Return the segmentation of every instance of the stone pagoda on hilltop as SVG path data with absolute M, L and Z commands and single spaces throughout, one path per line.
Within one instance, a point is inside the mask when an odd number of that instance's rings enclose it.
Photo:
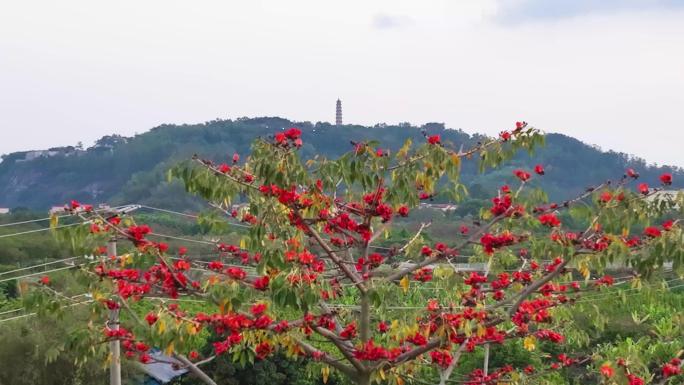
M 342 103 L 340 99 L 338 99 L 336 103 L 336 126 L 340 126 L 343 124 L 342 115 Z

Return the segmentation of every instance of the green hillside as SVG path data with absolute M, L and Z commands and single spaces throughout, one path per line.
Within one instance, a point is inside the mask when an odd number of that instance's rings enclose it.
M 278 130 L 292 126 L 300 127 L 303 131 L 304 145 L 301 150 L 304 157 L 319 155 L 333 157 L 351 149 L 351 141 L 376 139 L 385 147 L 397 150 L 408 136 L 415 141 L 424 140 L 420 129 L 425 129 L 431 134 L 441 134 L 443 139 L 457 147 L 461 145 L 468 147 L 483 137 L 458 130 L 446 129 L 441 124 L 433 123 L 419 127 L 403 124 L 397 126 L 381 125 L 370 127 L 351 125 L 339 127 L 326 123 L 293 122 L 279 118 L 244 118 L 236 120 L 218 120 L 192 125 L 163 125 L 131 138 L 116 136 L 103 137 L 91 148 L 56 148 L 43 152 L 18 152 L 3 156 L 0 166 L 0 207 L 24 207 L 41 210 L 75 199 L 88 202 L 129 203 L 142 203 L 177 209 L 192 207 L 198 208 L 199 203 L 185 193 L 178 183 L 165 183 L 165 173 L 172 164 L 196 154 L 219 161 L 227 161 L 235 151 L 245 155 L 255 137 L 269 135 Z M 668 167 L 648 167 L 645 161 L 622 153 L 605 152 L 567 136 L 559 134 L 548 134 L 545 147 L 532 156 L 521 154 L 505 168 L 481 176 L 477 172 L 476 162 L 465 162 L 462 178 L 471 186 L 471 193 L 476 198 L 487 198 L 489 188 L 494 188 L 504 178 L 512 179 L 511 170 L 518 167 L 530 168 L 539 163 L 544 164 L 548 172 L 543 184 L 553 200 L 571 196 L 591 184 L 622 175 L 626 167 L 632 167 L 639 171 L 645 181 L 657 185 L 657 176 L 664 171 L 673 172 L 676 182 L 684 179 L 683 169 Z

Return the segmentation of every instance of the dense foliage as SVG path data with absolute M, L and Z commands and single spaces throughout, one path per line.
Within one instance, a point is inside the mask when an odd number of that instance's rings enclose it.
M 98 250 L 103 255 L 81 270 L 81 282 L 94 298 L 89 321 L 69 341 L 69 348 L 89 356 L 107 356 L 107 341 L 120 341 L 127 358 L 145 363 L 154 360 L 147 352 L 155 345 L 180 360 L 190 371 L 207 384 L 215 384 L 199 367 L 227 357 L 242 366 L 278 355 L 306 361 L 310 373 L 319 372 L 323 382 L 331 381 L 331 373 L 361 385 L 375 381 L 397 384 L 434 378 L 444 384 L 457 378 L 465 384 L 528 383 L 565 383 L 563 372 L 581 369 L 589 380 L 637 385 L 647 382 L 664 383 L 680 380 L 682 347 L 681 320 L 668 305 L 647 324 L 637 307 L 632 317 L 654 336 L 600 341 L 595 336 L 620 309 L 611 313 L 572 310 L 611 292 L 611 287 L 627 284 L 636 289 L 660 276 L 665 263 L 681 274 L 684 251 L 680 219 L 684 210 L 684 195 L 660 193 L 672 184 L 672 175 L 664 172 L 657 181 L 645 180 L 630 168 L 612 181 L 601 181 L 571 199 L 554 202 L 535 186 L 552 171 L 540 163 L 530 170 L 516 168 L 493 189 L 488 206 L 472 224 L 464 225 L 445 242 L 428 242 L 423 234 L 429 222 L 399 241 L 400 246 L 379 246 L 383 238 L 391 239 L 401 218 L 410 217 L 419 202 L 436 198 L 462 201 L 468 190 L 460 179 L 462 166 L 471 162 L 481 171 L 496 172 L 522 149 L 533 151 L 543 140 L 538 131 L 519 122 L 514 129 L 502 132 L 498 138 L 484 138 L 470 147 L 455 147 L 438 134 L 426 133 L 393 152 L 373 141 L 355 141 L 353 149 L 334 159 L 301 160 L 306 144 L 299 129 L 291 128 L 256 140 L 248 157 L 235 152 L 229 162 L 217 163 L 198 156 L 177 166 L 170 173 L 224 216 L 216 222 L 233 221 L 249 228 L 236 245 L 213 240 L 219 257 L 207 260 L 188 259 L 185 246 L 176 250 L 156 240 L 152 228 L 118 212 L 103 213 L 73 200 L 68 210 L 87 224 L 69 230 L 66 240 L 84 250 Z M 49 277 L 44 277 L 24 302 L 43 314 L 73 299 L 57 291 Z M 131 242 L 122 253 L 110 254 L 101 246 L 114 237 Z M 467 365 L 492 345 L 495 359 L 482 369 Z M 486 267 L 467 272 L 456 267 L 453 262 L 465 254 L 471 262 L 483 261 Z M 106 318 L 121 313 L 120 329 L 112 328 Z M 611 265 L 624 271 L 618 277 L 603 273 Z M 249 205 L 236 209 L 230 203 L 239 198 Z

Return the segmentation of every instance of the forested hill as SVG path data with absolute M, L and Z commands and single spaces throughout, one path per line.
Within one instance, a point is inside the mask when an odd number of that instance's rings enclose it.
M 444 141 L 467 147 L 483 137 L 445 128 L 440 124 L 433 123 L 418 127 L 405 124 L 396 126 L 378 125 L 371 127 L 348 125 L 338 127 L 325 123 L 292 122 L 279 118 L 245 118 L 236 120 L 219 120 L 193 125 L 163 125 L 131 138 L 116 136 L 103 137 L 92 148 L 64 147 L 41 151 L 18 152 L 3 156 L 0 166 L 0 207 L 25 207 L 42 210 L 54 205 L 61 205 L 72 199 L 96 203 L 140 203 L 178 209 L 196 207 L 197 201 L 187 195 L 179 184 L 165 182 L 165 171 L 177 162 L 196 154 L 219 161 L 227 161 L 234 152 L 247 155 L 251 142 L 258 136 L 265 137 L 282 128 L 296 126 L 302 128 L 304 144 L 301 151 L 305 158 L 319 154 L 332 158 L 351 149 L 350 141 L 377 139 L 384 148 L 398 149 L 409 136 L 416 142 L 422 141 L 421 127 L 431 134 L 441 134 Z M 546 138 L 546 146 L 538 150 L 532 157 L 524 152 L 504 168 L 484 175 L 477 175 L 476 160 L 464 162 L 463 179 L 471 184 L 471 193 L 483 199 L 503 179 L 512 180 L 511 170 L 519 167 L 530 168 L 539 162 L 546 167 L 547 175 L 543 179 L 543 186 L 555 200 L 569 197 L 592 184 L 621 176 L 628 166 L 640 171 L 644 181 L 656 186 L 658 177 L 663 171 L 673 172 L 676 187 L 684 186 L 684 171 L 680 168 L 647 166 L 645 161 L 625 154 L 602 151 L 565 135 L 549 134 Z

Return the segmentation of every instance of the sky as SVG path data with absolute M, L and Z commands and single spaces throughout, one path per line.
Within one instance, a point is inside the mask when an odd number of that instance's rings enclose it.
M 600 147 L 636 155 L 652 163 L 684 166 L 684 0 L 419 0 L 286 0 L 198 0 L 40 1 L 5 1 L 0 12 L 0 153 L 82 143 L 88 145 L 106 134 L 134 135 L 164 123 L 192 123 L 247 116 L 278 116 L 301 121 L 334 121 L 336 98 L 342 99 L 346 124 L 445 122 L 447 127 L 494 135 L 522 119 L 547 132 L 564 133 Z

